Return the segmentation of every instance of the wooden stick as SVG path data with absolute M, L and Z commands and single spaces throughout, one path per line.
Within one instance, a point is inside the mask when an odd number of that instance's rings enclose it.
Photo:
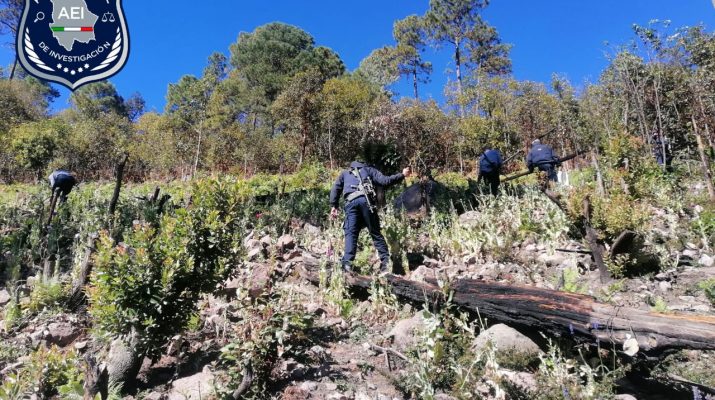
M 125 153 L 120 160 L 120 161 L 116 168 L 116 181 L 114 190 L 112 198 L 110 202 L 109 209 L 109 213 L 110 219 L 114 215 L 119 197 L 121 188 L 124 171 L 124 169 L 128 160 L 128 155 L 129 154 Z

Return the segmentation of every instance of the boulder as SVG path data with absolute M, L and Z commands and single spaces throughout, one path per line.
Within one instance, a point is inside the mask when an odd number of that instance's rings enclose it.
M 619 394 L 614 397 L 614 400 L 638 400 L 637 398 L 632 395 L 628 394 Z
M 479 221 L 480 213 L 477 211 L 468 211 L 461 215 L 460 215 L 458 220 L 459 224 L 467 227 L 471 227 L 475 226 L 478 222 Z
M 4 289 L 0 289 L 0 307 L 2 307 L 9 303 L 11 299 L 11 297 L 9 293 L 6 289 L 2 288 Z
M 262 247 L 262 243 L 260 241 L 253 239 L 249 239 L 243 244 L 245 244 L 245 248 L 250 250 L 254 249 L 258 249 Z
M 282 252 L 295 248 L 295 240 L 291 235 L 287 234 L 281 236 L 278 240 L 276 244 L 277 248 Z
M 314 392 L 318 387 L 318 383 L 313 381 L 305 381 L 300 384 L 300 389 L 304 390 L 310 393 L 310 392 Z
M 258 297 L 264 292 L 273 272 L 272 268 L 268 265 L 264 264 L 252 264 L 252 267 L 249 279 L 251 286 L 249 290 L 249 295 L 254 298 Z
M 387 333 L 387 337 L 392 339 L 393 345 L 399 350 L 404 350 L 413 347 L 417 344 L 418 340 L 416 336 L 417 331 L 425 329 L 425 320 L 422 313 L 417 313 L 411 318 L 398 321 L 392 329 Z
M 434 270 L 421 265 L 414 270 L 410 274 L 410 279 L 414 281 L 424 282 L 428 279 L 435 279 L 436 275 Z
M 121 339 L 115 339 L 110 346 L 106 361 L 108 377 L 112 381 L 124 384 L 125 387 L 132 387 L 141 366 L 142 359 L 134 351 L 135 347 Z
M 506 370 L 499 370 L 498 373 L 503 379 L 505 379 L 514 385 L 524 390 L 531 392 L 535 391 L 537 388 L 537 382 L 534 374 L 526 372 L 521 372 Z
M 262 246 L 267 248 L 268 247 L 272 245 L 272 239 L 269 235 L 265 235 L 260 239 L 260 243 Z
M 318 227 L 308 223 L 306 223 L 303 227 L 304 232 L 307 234 L 314 236 L 319 236 L 321 233 L 321 229 Z
M 47 329 L 48 333 L 45 338 L 49 344 L 54 344 L 60 347 L 64 347 L 70 344 L 80 336 L 81 332 L 79 328 L 68 322 L 53 322 L 48 325 Z
M 703 254 L 700 258 L 698 262 L 702 267 L 706 267 L 707 268 L 711 267 L 715 265 L 715 258 L 712 257 L 706 254 Z
M 254 262 L 259 261 L 266 256 L 266 253 L 264 248 L 260 247 L 256 247 L 248 251 L 246 258 L 249 261 Z
M 535 356 L 541 353 L 539 346 L 530 339 L 516 330 L 504 324 L 497 324 L 480 333 L 473 344 L 476 349 L 481 349 L 485 347 L 488 342 L 492 343 L 498 351 L 505 351 L 518 353 L 527 356 Z
M 437 268 L 440 266 L 440 262 L 438 260 L 427 257 L 425 257 L 423 261 L 423 263 L 426 267 L 431 268 Z
M 214 382 L 214 375 L 207 367 L 202 372 L 183 378 L 176 380 L 171 384 L 171 388 L 168 394 L 168 400 L 200 400 L 208 398 L 213 394 Z

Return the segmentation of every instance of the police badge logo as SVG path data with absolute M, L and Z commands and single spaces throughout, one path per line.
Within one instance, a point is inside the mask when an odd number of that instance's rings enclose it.
M 18 58 L 22 66 L 32 75 L 38 78 L 59 83 L 73 90 L 85 84 L 109 78 L 119 72 L 125 66 L 129 52 L 129 36 L 125 19 L 120 0 L 25 0 L 24 12 L 19 25 L 16 45 Z

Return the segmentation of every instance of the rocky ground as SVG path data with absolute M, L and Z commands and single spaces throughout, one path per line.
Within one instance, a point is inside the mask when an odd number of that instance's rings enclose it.
M 326 297 L 325 291 L 301 278 L 300 270 L 303 263 L 318 264 L 331 252 L 331 242 L 319 228 L 295 220 L 293 234 L 275 238 L 255 232 L 246 238 L 247 258 L 246 273 L 225 283 L 216 294 L 201 301 L 200 323 L 191 332 L 173 338 L 161 359 L 153 363 L 146 359 L 141 369 L 138 388 L 130 398 L 184 400 L 213 398 L 214 388 L 225 381 L 225 371 L 219 359 L 220 349 L 227 344 L 227 337 L 238 317 L 237 291 L 248 286 L 251 296 L 260 296 L 273 274 L 279 273 L 286 277 L 278 281 L 279 289 L 296 297 L 295 305 L 314 318 L 307 344 L 299 359 L 293 357 L 281 358 L 274 369 L 266 398 L 301 399 L 404 399 L 399 383 L 408 369 L 404 356 L 420 337 L 417 333 L 424 328 L 424 320 L 419 309 L 407 303 L 381 315 L 374 314 L 368 299 L 360 299 L 348 317 Z M 690 244 L 675 256 L 676 262 L 659 273 L 626 278 L 602 286 L 591 257 L 580 242 L 566 240 L 548 245 L 528 240 L 513 244 L 510 256 L 499 260 L 487 260 L 473 253 L 447 259 L 416 258 L 407 278 L 417 281 L 444 275 L 456 278 L 468 278 L 530 285 L 557 290 L 578 290 L 614 304 L 646 309 L 661 308 L 656 311 L 713 315 L 712 305 L 703 293 L 692 289 L 703 279 L 715 276 L 715 262 L 712 253 L 695 244 Z M 43 312 L 2 335 L 4 352 L 15 351 L 18 358 L 6 357 L 0 368 L 0 376 L 6 377 L 27 361 L 30 350 L 43 346 L 76 350 L 80 354 L 93 354 L 101 345 L 92 336 L 81 310 L 77 313 Z M 537 356 L 545 351 L 544 345 L 505 325 L 496 324 L 481 332 L 475 341 L 474 346 L 485 346 L 489 340 L 500 351 Z M 533 367 L 518 371 L 499 367 L 497 375 L 515 385 L 531 391 L 537 384 Z M 506 398 L 484 377 L 479 394 L 485 398 Z M 29 302 L 34 280 L 30 279 L 19 290 L 20 302 Z M 0 307 L 11 300 L 6 289 L 0 289 Z M 568 270 L 578 271 L 576 282 L 571 282 L 563 273 Z M 470 224 L 470 212 L 460 217 L 460 224 Z M 712 354 L 697 352 L 692 357 L 707 360 Z M 447 394 L 437 394 L 438 399 L 451 399 Z M 662 226 L 663 235 L 671 234 Z M 634 398 L 624 393 L 622 399 Z

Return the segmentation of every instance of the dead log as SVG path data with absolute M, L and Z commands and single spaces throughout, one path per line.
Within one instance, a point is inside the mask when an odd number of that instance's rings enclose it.
M 453 303 L 466 310 L 479 313 L 490 320 L 537 330 L 555 336 L 566 336 L 580 342 L 610 344 L 622 346 L 629 336 L 636 339 L 641 350 L 651 354 L 656 354 L 669 349 L 695 349 L 702 350 L 715 349 L 715 316 L 676 314 L 661 314 L 633 308 L 619 307 L 599 302 L 591 296 L 557 291 L 521 285 L 514 285 L 470 279 L 462 279 L 452 283 Z M 386 278 L 396 296 L 412 302 L 441 301 L 443 294 L 436 281 L 418 282 L 389 274 Z M 367 289 L 371 286 L 372 277 L 352 275 L 346 276 L 346 281 L 351 287 Z M 319 283 L 319 267 L 315 265 L 303 265 L 303 277 L 315 284 Z
M 91 233 L 88 238 L 88 244 L 79 267 L 79 271 L 72 284 L 72 289 L 68 301 L 69 309 L 76 310 L 85 302 L 85 297 L 84 288 L 88 281 L 92 270 L 92 258 L 96 250 L 96 246 L 98 238 L 98 233 Z
M 605 264 L 603 255 L 605 251 L 603 244 L 599 241 L 597 231 L 592 227 L 591 222 L 592 209 L 591 208 L 590 198 L 587 196 L 583 202 L 583 227 L 586 239 L 590 249 L 591 249 L 593 259 L 597 266 L 600 273 L 600 279 L 602 283 L 608 282 L 610 279 L 610 274 Z
M 111 219 L 114 215 L 120 194 L 124 171 L 124 169 L 128 160 L 128 154 L 124 153 L 120 161 L 116 167 L 115 173 L 116 181 L 114 190 L 113 195 L 110 202 L 109 209 L 109 215 Z

